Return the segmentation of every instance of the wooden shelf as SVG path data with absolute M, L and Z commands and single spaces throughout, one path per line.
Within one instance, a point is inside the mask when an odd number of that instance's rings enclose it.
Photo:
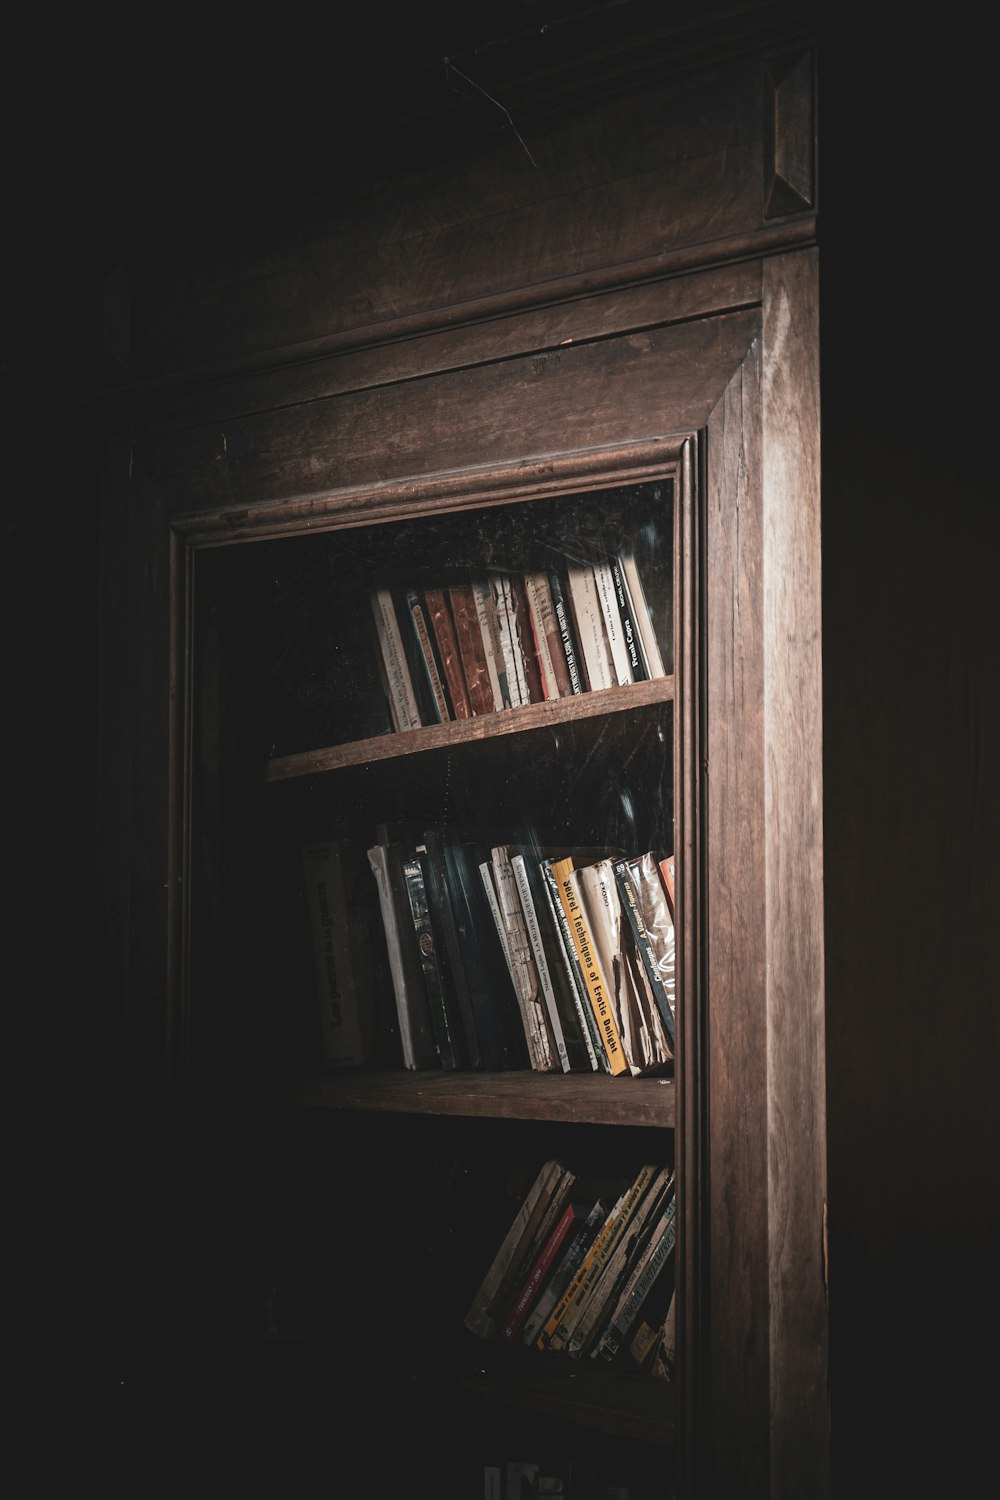
M 535 1414 L 617 1436 L 672 1446 L 676 1439 L 676 1396 L 673 1384 L 640 1371 L 598 1364 L 588 1360 L 571 1361 L 541 1356 L 511 1363 L 508 1367 L 482 1370 L 461 1379 L 461 1391 L 489 1403 L 528 1409 Z
M 491 1073 L 414 1071 L 403 1070 L 353 1073 L 286 1084 L 277 1089 L 281 1100 L 299 1107 L 563 1122 L 675 1128 L 675 1080 L 576 1074 L 546 1074 L 529 1071 Z
M 674 698 L 674 676 L 669 676 L 646 682 L 589 692 L 477 717 L 276 757 L 267 761 L 266 776 L 267 781 L 285 780 L 377 761 L 405 757 L 415 753 L 534 731 L 563 723 L 613 714 L 670 701 Z

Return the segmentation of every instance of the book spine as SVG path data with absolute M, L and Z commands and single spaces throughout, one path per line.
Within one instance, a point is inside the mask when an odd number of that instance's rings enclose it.
M 511 866 L 521 903 L 527 935 L 533 952 L 538 976 L 552 1031 L 557 1056 L 563 1072 L 570 1072 L 570 1062 L 549 968 L 538 917 L 530 888 L 523 854 L 511 855 Z
M 634 681 L 648 680 L 650 676 L 649 668 L 641 638 L 636 622 L 634 608 L 619 556 L 611 559 L 611 570 L 625 644 Z
M 484 1339 L 493 1335 L 496 1325 L 496 1305 L 504 1295 L 504 1288 L 514 1279 L 524 1243 L 534 1231 L 547 1204 L 558 1191 L 566 1171 L 558 1161 L 551 1159 L 543 1164 L 516 1213 L 465 1315 L 464 1322 L 469 1331 Z
M 506 1341 L 511 1342 L 515 1339 L 539 1290 L 580 1216 L 579 1206 L 568 1203 L 514 1300 L 502 1324 L 502 1335 Z
M 509 580 L 505 575 L 497 573 L 488 576 L 493 591 L 502 656 L 505 664 L 511 706 L 522 706 L 529 701 L 524 676 L 523 662 L 517 649 L 513 623 L 513 604 Z
M 549 573 L 549 582 L 560 640 L 568 674 L 571 694 L 579 694 L 585 691 L 586 685 L 582 676 L 579 656 L 569 603 L 561 578 L 557 570 L 553 569 Z
M 559 1304 L 546 1325 L 547 1340 L 546 1347 L 557 1352 L 567 1347 L 578 1322 L 608 1263 L 612 1257 L 655 1173 L 655 1167 L 648 1165 L 642 1168 L 635 1181 L 615 1206 Z
M 395 720 L 401 731 L 422 727 L 413 686 L 407 665 L 406 655 L 391 592 L 388 588 L 378 587 L 371 591 L 371 602 L 389 697 Z
M 635 1321 L 644 1302 L 658 1276 L 666 1264 L 674 1248 L 676 1237 L 676 1196 L 672 1195 L 663 1212 L 661 1226 L 636 1272 L 622 1292 L 610 1324 L 592 1352 L 593 1356 L 609 1362 L 614 1358 Z
M 439 1063 L 432 1032 L 422 974 L 411 940 L 404 943 L 403 939 L 412 933 L 412 918 L 406 901 L 406 919 L 409 933 L 400 930 L 400 896 L 405 900 L 405 892 L 396 886 L 395 856 L 388 846 L 377 845 L 368 850 L 369 862 L 377 883 L 397 1013 L 404 1065 L 408 1069 L 428 1068 Z
M 601 1337 L 637 1264 L 641 1259 L 660 1216 L 671 1174 L 666 1167 L 656 1172 L 629 1209 L 627 1219 L 616 1245 L 578 1317 L 565 1347 L 566 1353 L 571 1357 L 578 1357 L 590 1350 L 595 1340 Z
M 618 1075 L 630 1070 L 624 1054 L 621 1036 L 611 1006 L 604 977 L 598 966 L 581 899 L 572 868 L 557 877 L 559 891 L 590 1002 L 612 1075 Z
M 612 659 L 615 681 L 621 686 L 630 684 L 634 680 L 625 639 L 612 570 L 608 561 L 602 560 L 594 563 L 594 575 Z
M 592 1070 L 596 1071 L 607 1066 L 603 1045 L 598 1034 L 565 914 L 549 860 L 542 860 L 539 865 L 553 921 L 559 940 L 559 957 L 564 966 L 580 1029 Z
M 427 897 L 424 873 L 420 859 L 415 855 L 405 860 L 403 868 L 417 943 L 441 1067 L 447 1070 L 454 1070 L 458 1064 L 458 1054 L 447 1009 L 442 973 L 439 963 Z
M 457 640 L 446 596 L 441 589 L 427 589 L 423 595 L 441 662 L 441 666 L 454 716 L 458 719 L 470 717 L 471 712 Z
M 439 669 L 423 602 L 414 590 L 407 590 L 406 599 L 419 648 L 421 661 L 431 699 L 438 722 L 449 722 L 452 716 Z
M 634 555 L 630 551 L 619 554 L 623 575 L 627 584 L 634 612 L 635 621 L 639 631 L 651 679 L 659 678 L 666 675 L 661 653 Z
M 613 862 L 613 870 L 623 909 L 632 931 L 637 951 L 647 977 L 672 1049 L 675 1045 L 675 1022 L 668 992 L 651 946 L 644 918 L 641 910 L 635 885 L 628 861 L 621 860 Z
M 573 616 L 577 637 L 585 663 L 590 691 L 603 690 L 614 685 L 615 681 L 602 610 L 593 569 L 590 565 L 569 564 L 567 571 L 567 586 L 573 609 Z
M 539 981 L 511 865 L 509 847 L 501 845 L 490 849 L 497 900 L 506 932 L 514 979 L 533 1068 L 540 1071 L 553 1071 L 556 1065 L 539 1002 Z
M 524 579 L 527 599 L 538 658 L 541 668 L 543 689 L 547 699 L 571 695 L 571 687 L 548 577 L 543 570 L 525 572 Z
M 495 711 L 496 706 L 490 681 L 474 593 L 470 584 L 456 584 L 449 587 L 448 592 L 458 649 L 468 693 L 468 699 L 472 716 L 480 716 Z
M 424 832 L 423 841 L 418 851 L 425 863 L 427 896 L 435 931 L 443 936 L 447 964 L 444 976 L 447 1008 L 454 1002 L 457 1009 L 458 1024 L 451 1027 L 457 1044 L 459 1032 L 463 1045 L 456 1048 L 460 1063 L 473 1069 L 481 1069 L 482 1061 L 479 1037 L 469 989 L 462 944 L 450 895 L 442 837 L 437 829 L 429 829 Z
M 520 654 L 528 702 L 543 702 L 546 695 L 543 685 L 542 673 L 523 576 L 514 574 L 509 579 L 512 604 L 512 634 L 516 649 Z
M 522 1340 L 526 1346 L 535 1344 L 550 1315 L 586 1256 L 608 1213 L 607 1203 L 598 1198 L 592 1206 L 585 1219 L 574 1235 L 569 1246 L 530 1310 L 522 1328 Z
M 674 923 L 670 905 L 656 855 L 653 851 L 649 851 L 627 861 L 646 931 L 649 947 L 667 997 L 671 1017 L 676 1012 L 676 947 Z M 669 1034 L 673 1046 L 673 1030 Z
M 496 710 L 511 706 L 510 692 L 501 642 L 493 591 L 487 578 L 474 578 L 471 585 L 476 606 L 489 678 Z

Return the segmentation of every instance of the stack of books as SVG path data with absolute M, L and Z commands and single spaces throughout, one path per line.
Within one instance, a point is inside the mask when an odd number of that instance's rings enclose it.
M 555 1159 L 543 1162 L 464 1315 L 469 1332 L 510 1348 L 527 1348 L 551 1355 L 634 1364 L 658 1374 L 665 1373 L 664 1339 L 672 1341 L 673 1253 L 676 1237 L 676 1200 L 673 1168 L 647 1163 L 608 1197 L 588 1195 L 582 1178 Z
M 666 676 L 662 654 L 634 555 L 627 551 L 586 562 L 564 560 L 561 566 L 519 572 L 484 569 L 481 574 L 433 587 L 375 587 L 369 590 L 381 678 L 396 732 Z
M 426 828 L 417 838 L 385 825 L 366 854 L 377 884 L 405 1067 L 500 1070 L 526 1068 L 547 1072 L 597 1071 L 630 1076 L 671 1073 L 675 1050 L 675 948 L 672 904 L 665 882 L 668 858 L 652 849 L 634 857 L 610 849 L 545 850 L 537 844 L 486 842 L 438 828 Z

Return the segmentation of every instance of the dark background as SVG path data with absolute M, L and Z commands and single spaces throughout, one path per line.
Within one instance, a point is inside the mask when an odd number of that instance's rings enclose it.
M 992 463 L 996 270 L 992 229 L 995 189 L 983 38 L 953 14 L 877 33 L 868 14 L 841 9 L 820 28 L 820 183 L 825 803 L 831 1400 L 835 1494 L 967 1494 L 994 1422 L 1000 1160 L 997 879 L 997 487 Z M 365 150 L 400 130 L 395 116 L 455 85 L 440 65 L 547 23 L 579 46 L 575 7 L 506 3 L 357 17 L 351 31 L 276 36 L 163 14 L 95 29 L 79 20 L 13 28 L 8 98 L 2 413 L 4 658 L 14 686 L 5 732 L 9 820 L 9 1063 L 25 1129 L 12 1172 L 27 1207 L 18 1220 L 33 1277 L 21 1283 L 33 1351 L 48 1380 L 74 1374 L 82 1403 L 114 1381 L 115 1226 L 131 1186 L 116 1177 L 115 1038 L 92 975 L 96 699 L 98 391 L 119 376 L 102 343 L 103 281 L 140 246 L 178 255 L 203 233 L 244 233 L 296 206 L 317 172 L 360 171 Z M 587 37 L 611 49 L 641 6 L 594 6 Z

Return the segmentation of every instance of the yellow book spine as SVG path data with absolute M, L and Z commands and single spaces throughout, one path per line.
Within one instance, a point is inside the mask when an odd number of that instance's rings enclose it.
M 613 1075 L 629 1072 L 618 1027 L 607 996 L 606 983 L 599 967 L 583 909 L 572 881 L 572 860 L 568 858 L 554 862 L 552 869 L 557 885 L 590 1001 Z

